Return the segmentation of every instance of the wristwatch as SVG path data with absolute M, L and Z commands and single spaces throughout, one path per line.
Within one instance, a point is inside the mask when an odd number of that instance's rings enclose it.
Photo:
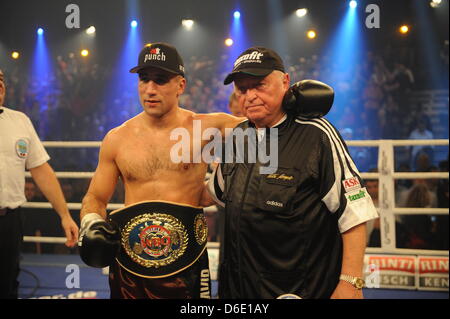
M 351 284 L 357 289 L 362 289 L 364 286 L 365 285 L 365 281 L 361 278 L 349 275 L 341 274 L 339 278 L 339 279 L 347 282 Z

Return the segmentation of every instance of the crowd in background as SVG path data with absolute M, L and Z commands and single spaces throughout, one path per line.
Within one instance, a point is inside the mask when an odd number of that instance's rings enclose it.
M 394 53 L 388 50 L 380 54 L 367 52 L 363 63 L 357 65 L 353 74 L 332 72 L 333 65 L 326 56 L 293 57 L 289 56 L 283 57 L 292 83 L 304 79 L 314 79 L 333 84 L 335 91 L 343 97 L 347 105 L 335 105 L 330 115 L 344 139 L 434 139 L 433 126 L 428 115 L 419 107 L 412 108 L 409 102 L 414 91 L 421 89 L 421 70 L 416 69 L 413 49 Z M 24 112 L 29 116 L 42 140 L 88 140 L 102 140 L 107 131 L 140 112 L 137 88 L 107 93 L 112 73 L 111 69 L 69 53 L 68 57 L 58 56 L 55 62 L 55 74 L 44 79 L 33 79 L 18 68 L 5 69 L 7 93 L 5 105 Z M 229 112 L 228 103 L 233 87 L 222 85 L 226 70 L 223 66 L 226 57 L 222 57 L 217 61 L 207 56 L 197 57 L 185 57 L 187 86 L 185 92 L 180 98 L 180 106 L 198 112 Z M 397 246 L 405 248 L 419 248 L 448 249 L 448 216 L 421 215 L 417 216 L 404 216 L 397 219 Z M 448 180 L 428 179 L 396 180 L 396 206 L 401 207 L 448 207 L 449 193 Z M 49 149 L 52 166 L 58 171 L 93 171 L 97 162 L 97 149 Z M 436 159 L 433 147 L 415 147 L 407 149 L 408 155 L 406 160 L 396 163 L 396 171 L 448 172 L 448 148 L 447 159 Z M 26 235 L 62 236 L 57 218 L 50 212 L 42 211 L 38 214 L 27 214 Z M 63 179 L 61 182 L 68 202 L 80 202 L 87 189 L 89 179 Z M 349 148 L 361 172 L 368 171 L 377 165 L 377 148 Z M 26 244 L 28 251 L 47 252 L 57 250 L 67 252 L 63 245 L 37 244 Z M 45 201 L 35 185 L 29 180 L 27 195 L 28 201 Z M 374 224 L 370 230 L 368 240 L 370 246 L 380 246 L 379 224 Z M 111 202 L 123 203 L 123 187 L 120 182 Z M 209 241 L 215 241 L 220 239 L 215 226 L 210 230 Z M 448 68 L 448 45 L 441 56 L 443 64 Z M 374 199 L 378 199 L 378 187 L 367 188 Z M 214 225 L 213 217 L 209 217 L 210 225 Z
M 66 56 L 59 55 L 54 62 L 55 72 L 44 78 L 35 79 L 19 67 L 4 70 L 8 89 L 6 104 L 29 115 L 43 140 L 101 140 L 108 130 L 140 112 L 140 108 L 136 87 L 125 86 L 112 92 L 110 82 L 121 82 L 120 75 L 114 73 L 111 66 L 102 65 L 93 60 L 70 53 Z M 424 83 L 422 66 L 418 68 L 415 56 L 415 50 L 411 48 L 400 50 L 388 46 L 384 51 L 375 53 L 368 50 L 360 63 L 356 64 L 352 72 L 335 72 L 336 64 L 327 56 L 284 56 L 287 71 L 291 76 L 291 83 L 305 79 L 313 79 L 332 84 L 340 99 L 340 105 L 334 105 L 330 115 L 337 129 L 352 128 L 357 139 L 406 139 L 416 127 L 419 120 L 425 119 L 428 131 L 433 131 L 429 120 L 420 107 L 411 107 L 409 100 L 413 91 L 422 87 Z M 215 112 L 220 111 L 227 112 L 228 100 L 232 87 L 223 85 L 224 76 L 231 67 L 227 57 L 223 56 L 216 59 L 206 56 L 185 57 L 187 87 L 180 99 L 181 106 L 199 113 Z M 441 64 L 448 68 L 448 43 L 442 50 Z

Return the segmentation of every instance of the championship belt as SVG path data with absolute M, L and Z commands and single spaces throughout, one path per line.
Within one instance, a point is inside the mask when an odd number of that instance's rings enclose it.
M 109 215 L 110 222 L 118 226 L 121 233 L 121 247 L 116 259 L 120 266 L 135 275 L 147 278 L 161 278 L 173 275 L 184 270 L 194 264 L 206 249 L 207 233 L 207 225 L 202 208 L 158 201 L 147 201 L 131 205 L 121 209 L 113 211 Z

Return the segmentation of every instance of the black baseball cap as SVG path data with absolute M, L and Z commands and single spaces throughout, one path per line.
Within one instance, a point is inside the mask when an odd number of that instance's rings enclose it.
M 236 60 L 232 72 L 225 77 L 224 84 L 226 85 L 234 81 L 235 75 L 240 73 L 255 76 L 266 76 L 276 69 L 285 73 L 285 70 L 283 62 L 279 55 L 274 51 L 270 49 L 262 47 L 251 47 L 243 52 Z
M 131 73 L 137 73 L 143 69 L 149 67 L 154 67 L 159 68 L 172 73 L 178 74 L 184 77 L 184 64 L 182 59 L 175 47 L 169 44 L 162 42 L 156 42 L 147 46 L 142 49 L 139 55 L 138 61 L 138 65 L 129 71 Z

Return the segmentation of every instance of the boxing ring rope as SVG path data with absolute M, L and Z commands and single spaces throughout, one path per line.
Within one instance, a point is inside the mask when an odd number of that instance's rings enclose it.
M 420 215 L 424 214 L 433 215 L 449 215 L 449 208 L 403 208 L 395 207 L 394 188 L 394 181 L 397 179 L 448 179 L 450 174 L 439 172 L 394 172 L 394 147 L 405 146 L 425 145 L 430 146 L 448 146 L 450 141 L 443 139 L 437 139 L 433 140 L 356 140 L 346 141 L 348 146 L 361 147 L 379 147 L 378 164 L 378 173 L 360 173 L 363 179 L 379 179 L 379 203 L 381 247 L 370 247 L 366 248 L 366 253 L 383 254 L 418 255 L 425 255 L 448 256 L 450 251 L 446 250 L 406 249 L 396 247 L 395 228 L 395 215 Z M 43 143 L 45 147 L 58 148 L 99 148 L 102 142 L 92 141 L 75 141 L 71 142 L 57 141 L 47 141 Z M 63 237 L 48 237 L 24 236 L 24 242 L 54 243 L 57 244 L 65 243 L 66 239 Z M 94 172 L 56 172 L 57 178 L 69 178 L 78 179 L 91 178 Z M 21 206 L 25 208 L 46 209 L 52 209 L 51 203 L 32 202 L 28 202 Z M 115 210 L 123 207 L 123 204 L 111 203 L 107 205 L 107 210 Z M 81 203 L 67 203 L 70 210 L 81 210 Z M 219 249 L 220 243 L 217 242 L 209 242 L 207 248 Z M 216 211 L 215 206 L 205 208 L 206 211 Z M 26 176 L 31 177 L 28 171 Z

